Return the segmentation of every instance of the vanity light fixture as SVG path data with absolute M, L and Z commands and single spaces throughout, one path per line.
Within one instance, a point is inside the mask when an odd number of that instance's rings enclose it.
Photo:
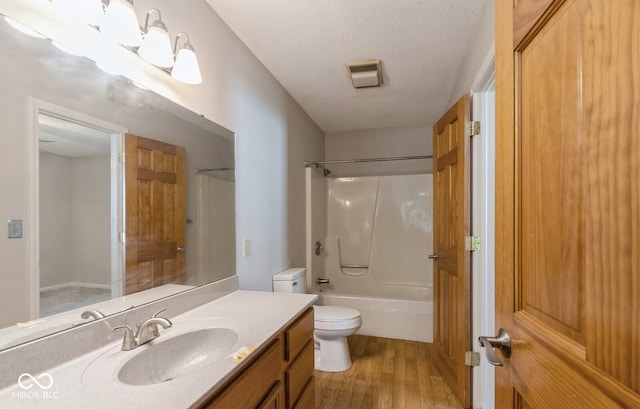
M 89 25 L 96 27 L 100 26 L 104 17 L 104 10 L 102 0 L 51 0 L 53 5 L 73 16 L 77 20 Z
M 173 51 L 176 56 L 175 64 L 171 72 L 172 76 L 179 81 L 190 84 L 199 84 L 202 82 L 202 78 L 194 48 L 191 44 L 188 34 L 183 32 L 178 34 L 176 37 Z M 179 50 L 177 50 L 178 41 L 181 36 L 185 36 L 187 40 Z
M 138 47 L 142 42 L 142 36 L 133 5 L 133 0 L 110 0 L 105 12 L 104 18 L 100 27 L 100 31 L 116 43 L 130 47 Z
M 126 50 L 134 54 L 168 74 L 178 81 L 189 84 L 201 84 L 202 78 L 197 57 L 188 35 L 182 32 L 177 35 L 173 48 L 168 30 L 162 19 L 161 12 L 155 7 L 146 14 L 144 30 L 140 28 L 133 5 L 133 0 L 42 0 L 64 13 L 55 13 L 53 20 L 68 23 L 79 24 L 104 36 L 108 42 L 120 45 Z M 114 75 L 127 75 L 129 68 L 116 61 L 110 61 L 95 55 L 102 50 L 88 50 L 86 45 L 76 39 L 79 34 L 72 34 L 65 42 L 64 35 L 60 34 L 51 36 L 52 44 L 67 53 L 80 56 L 86 56 L 95 62 L 104 71 Z M 20 31 L 35 37 L 48 38 L 33 30 L 5 16 L 8 23 Z M 153 12 L 158 13 L 158 19 L 149 24 L 149 20 Z M 178 50 L 179 37 L 187 38 Z M 45 25 L 43 33 L 50 33 L 50 28 Z M 70 47 L 66 43 L 76 45 Z
M 166 26 L 162 21 L 160 10 L 154 8 L 147 12 L 144 28 L 144 39 L 138 50 L 138 54 L 146 61 L 156 66 L 163 68 L 169 68 L 174 65 L 174 61 L 169 34 Z M 149 17 L 154 10 L 158 15 L 158 19 L 149 26 Z

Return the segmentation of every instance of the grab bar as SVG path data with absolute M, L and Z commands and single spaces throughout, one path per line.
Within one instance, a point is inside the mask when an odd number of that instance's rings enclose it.
M 348 264 L 347 264 L 343 264 L 339 266 L 342 268 L 353 268 L 366 269 L 370 267 L 367 265 Z

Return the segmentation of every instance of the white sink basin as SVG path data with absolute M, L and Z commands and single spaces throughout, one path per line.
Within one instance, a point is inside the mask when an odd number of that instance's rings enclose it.
M 161 386 L 164 382 L 180 380 L 186 382 L 199 377 L 204 373 L 209 375 L 228 370 L 236 364 L 231 356 L 244 346 L 251 346 L 251 330 L 242 319 L 206 318 L 187 321 L 176 321 L 172 327 L 164 330 L 160 328 L 160 336 L 148 343 L 129 351 L 121 351 L 121 341 L 116 342 L 99 353 L 84 370 L 82 376 L 82 383 L 90 387 L 113 383 L 126 387 L 146 385 L 148 387 Z
M 122 367 L 118 373 L 118 379 L 124 383 L 134 385 L 145 385 L 166 382 L 184 376 L 213 364 L 218 360 L 231 354 L 238 340 L 238 333 L 232 329 L 226 328 L 209 328 L 189 332 L 164 340 L 160 337 L 150 343 L 145 350 L 129 359 Z

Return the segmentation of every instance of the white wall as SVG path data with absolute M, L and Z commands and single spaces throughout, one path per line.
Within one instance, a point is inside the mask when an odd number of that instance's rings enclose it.
M 40 259 L 42 267 L 40 271 L 40 287 L 46 287 L 58 285 L 73 281 L 72 258 L 72 210 L 71 206 L 72 184 L 72 159 L 45 152 L 40 152 L 40 223 L 41 227 L 40 248 Z
M 111 244 L 110 233 L 111 215 L 110 182 L 111 172 L 109 155 L 73 158 L 71 207 L 72 211 L 72 239 L 71 246 L 73 250 L 72 259 L 73 281 L 81 283 L 111 285 L 111 267 L 110 252 L 104 250 L 110 248 Z M 41 262 L 41 268 L 45 265 Z
M 110 193 L 109 189 L 110 167 L 109 155 L 78 158 L 65 157 L 41 151 L 40 156 L 40 287 L 49 287 L 74 282 L 105 285 L 110 285 L 110 252 L 104 251 L 110 247 Z
M 431 155 L 433 147 L 431 126 L 414 126 L 355 131 L 327 134 L 325 138 L 325 156 L 327 160 L 372 158 L 385 157 Z M 327 165 L 326 167 L 332 171 L 332 176 L 358 176 L 404 174 L 424 173 L 431 172 L 431 159 L 417 160 L 368 163 Z
M 481 67 L 485 64 L 485 60 L 488 54 L 493 49 L 495 36 L 494 31 L 495 27 L 494 8 L 494 0 L 486 0 L 486 4 L 483 10 L 482 15 L 475 33 L 472 38 L 472 42 L 452 93 L 448 106 L 449 107 L 455 104 L 465 93 L 469 93 L 471 87 Z

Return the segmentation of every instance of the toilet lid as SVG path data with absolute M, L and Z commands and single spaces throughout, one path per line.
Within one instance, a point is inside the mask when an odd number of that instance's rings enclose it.
M 345 320 L 354 319 L 360 317 L 360 312 L 354 309 L 345 307 L 329 306 L 314 306 L 314 317 L 315 321 L 328 321 Z

